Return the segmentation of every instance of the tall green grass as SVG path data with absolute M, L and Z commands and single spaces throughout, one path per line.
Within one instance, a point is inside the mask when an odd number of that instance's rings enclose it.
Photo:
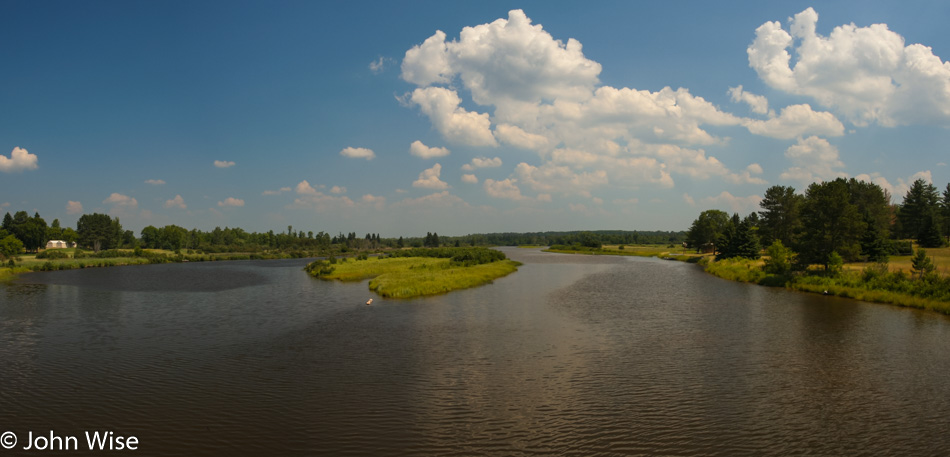
M 592 248 L 575 245 L 555 245 L 542 251 L 546 252 L 572 254 L 601 255 L 627 256 L 644 257 L 655 257 L 667 260 L 674 260 L 695 263 L 704 256 L 703 255 L 690 253 L 684 254 L 676 252 L 667 246 L 640 246 L 626 245 L 622 251 L 619 247 L 609 246 L 605 246 L 601 248 Z
M 466 266 L 455 264 L 448 258 L 420 257 L 396 257 L 392 258 L 371 258 L 364 260 L 344 262 L 331 265 L 321 264 L 324 268 L 309 268 L 310 274 L 316 277 L 346 281 L 357 281 L 371 278 L 369 289 L 384 297 L 397 298 L 408 298 L 446 293 L 450 291 L 474 287 L 485 284 L 516 271 L 520 263 L 508 260 L 502 260 L 483 264 Z
M 862 273 L 852 272 L 844 272 L 835 276 L 801 272 L 787 276 L 766 274 L 759 265 L 763 262 L 737 258 L 717 261 L 706 259 L 700 262 L 706 272 L 725 279 L 771 286 L 778 286 L 799 291 L 831 295 L 871 302 L 882 303 L 934 311 L 950 315 L 950 280 L 933 275 L 929 277 L 913 279 L 900 272 L 883 273 L 871 268 L 865 269 Z

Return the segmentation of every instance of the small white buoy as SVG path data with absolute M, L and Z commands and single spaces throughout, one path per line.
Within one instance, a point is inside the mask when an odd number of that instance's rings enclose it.
M 366 305 L 371 305 L 373 303 L 373 299 L 369 299 L 366 303 Z

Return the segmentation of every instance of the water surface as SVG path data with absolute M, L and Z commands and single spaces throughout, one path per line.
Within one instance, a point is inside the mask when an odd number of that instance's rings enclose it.
M 25 438 L 27 431 L 80 435 L 86 430 L 107 430 L 140 438 L 140 455 L 686 455 L 795 454 L 840 455 L 870 454 L 935 455 L 950 449 L 950 350 L 950 319 L 934 314 L 729 282 L 706 275 L 693 265 L 650 259 L 548 254 L 526 249 L 504 249 L 509 256 L 526 263 L 519 271 L 488 286 L 423 299 L 391 300 L 375 297 L 363 283 L 324 282 L 306 276 L 301 260 L 134 266 L 31 274 L 0 288 L 0 426 Z

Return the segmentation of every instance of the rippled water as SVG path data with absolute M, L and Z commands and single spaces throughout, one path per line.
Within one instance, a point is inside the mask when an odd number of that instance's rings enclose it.
M 518 272 L 485 287 L 422 299 L 365 301 L 372 296 L 365 285 L 313 280 L 300 270 L 306 261 L 230 262 L 126 267 L 31 274 L 0 290 L 0 427 L 25 439 L 28 432 L 80 436 L 85 430 L 106 430 L 140 439 L 139 455 L 627 455 L 847 454 L 936 455 L 950 450 L 950 320 L 946 316 L 721 281 L 690 265 L 653 259 L 559 255 L 507 248 L 508 255 L 526 263 Z

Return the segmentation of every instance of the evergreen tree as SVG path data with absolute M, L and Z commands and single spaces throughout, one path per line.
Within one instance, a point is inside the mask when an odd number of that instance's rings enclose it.
M 760 256 L 761 247 L 757 233 L 756 223 L 758 220 L 756 213 L 752 213 L 741 222 L 737 231 L 737 248 L 736 252 L 737 256 L 750 259 L 758 259 Z
M 717 243 L 725 230 L 729 222 L 729 217 L 727 213 L 719 210 L 708 210 L 702 212 L 696 220 L 695 219 L 686 235 L 687 244 L 698 252 L 702 252 L 704 248 L 708 246 L 712 247 L 713 252 L 717 252 Z
M 933 273 L 936 270 L 932 259 L 926 256 L 926 251 L 923 249 L 918 249 L 915 255 L 912 259 L 912 273 L 916 275 L 918 279 L 922 279 L 926 276 Z
M 943 247 L 943 239 L 939 231 L 938 225 L 935 221 L 935 214 L 929 214 L 924 217 L 917 239 L 920 246 L 930 248 Z
M 847 260 L 856 260 L 860 253 L 860 240 L 866 229 L 866 225 L 856 205 L 851 202 L 848 182 L 841 178 L 831 181 L 812 184 L 808 187 L 801 210 L 803 230 L 799 249 L 804 261 L 808 263 L 819 263 L 827 267 L 829 257 L 833 251 Z
M 932 231 L 930 224 L 936 225 L 938 231 L 940 226 L 939 195 L 936 187 L 921 179 L 917 179 L 911 186 L 904 198 L 903 202 L 898 212 L 898 216 L 903 231 L 902 235 L 907 238 L 912 238 L 920 241 L 925 235 L 929 238 L 930 234 L 925 234 L 925 230 Z
M 765 195 L 759 206 L 764 210 L 759 212 L 759 235 L 765 244 L 770 244 L 776 240 L 780 240 L 786 246 L 792 246 L 796 242 L 801 229 L 800 212 L 804 197 L 796 194 L 794 187 L 778 186 L 773 186 L 766 190 Z
M 115 248 L 121 236 L 121 226 L 116 218 L 116 221 L 104 214 L 95 213 L 82 215 L 77 222 L 77 232 L 81 245 L 92 249 L 97 252 L 102 249 L 111 249 Z
M 741 221 L 737 213 L 735 213 L 726 225 L 718 241 L 718 245 L 719 251 L 716 256 L 716 260 L 728 259 L 738 256 L 739 244 L 740 244 L 738 232 L 740 227 Z
M 943 225 L 942 226 L 943 232 L 946 237 L 946 241 L 950 244 L 950 183 L 948 183 L 945 190 L 943 191 L 941 203 L 941 213 Z
M 870 217 L 866 215 L 865 220 L 867 227 L 861 241 L 861 254 L 867 257 L 867 260 L 873 262 L 886 262 L 888 258 L 888 245 L 886 237 L 881 232 L 878 225 L 873 222 Z

